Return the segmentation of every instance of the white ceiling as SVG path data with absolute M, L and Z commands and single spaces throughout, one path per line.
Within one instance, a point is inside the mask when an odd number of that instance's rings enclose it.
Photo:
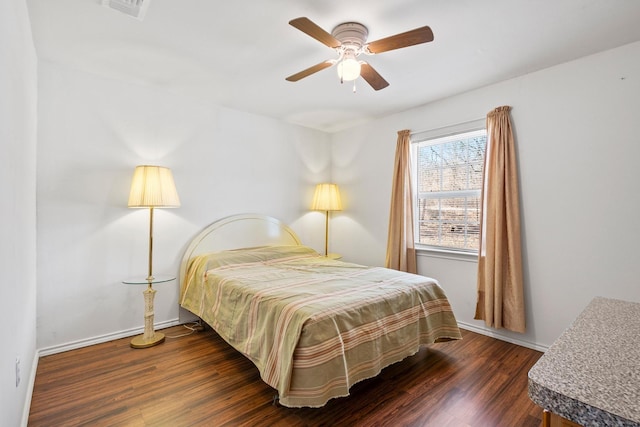
M 331 133 L 357 123 L 404 110 L 455 94 L 640 40 L 640 0 L 235 0 L 152 0 L 144 19 L 140 21 L 100 5 L 100 0 L 27 0 L 38 58 L 102 76 L 136 84 L 156 85 L 166 90 L 240 110 L 270 116 Z M 329 32 L 340 22 L 357 21 L 368 27 L 370 41 L 426 25 L 433 29 L 435 41 L 369 57 L 367 61 L 391 84 L 376 93 L 360 78 L 357 82 L 357 93 L 352 93 L 352 84 L 341 85 L 333 67 L 294 83 L 285 81 L 285 77 L 336 55 L 332 50 L 289 25 L 287 21 L 304 15 Z

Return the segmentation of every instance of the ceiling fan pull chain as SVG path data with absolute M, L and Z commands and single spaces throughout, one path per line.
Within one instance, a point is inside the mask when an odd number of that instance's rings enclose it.
M 356 93 L 356 80 L 354 80 L 353 83 L 353 93 Z

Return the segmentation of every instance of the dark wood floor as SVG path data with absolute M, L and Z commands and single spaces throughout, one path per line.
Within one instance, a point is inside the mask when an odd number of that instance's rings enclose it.
M 527 372 L 542 353 L 463 330 L 464 340 L 435 344 L 424 348 L 417 354 L 385 369 L 378 377 L 356 384 L 347 398 L 334 399 L 321 409 L 291 409 L 271 404 L 275 391 L 260 380 L 257 369 L 209 329 L 186 337 L 170 339 L 156 347 L 135 350 L 129 347 L 129 339 L 123 339 L 41 358 L 38 366 L 28 426 L 234 426 L 238 425 L 259 426 L 455 426 L 541 426 L 541 410 L 527 398 Z M 163 331 L 169 335 L 178 335 L 186 330 L 178 326 Z

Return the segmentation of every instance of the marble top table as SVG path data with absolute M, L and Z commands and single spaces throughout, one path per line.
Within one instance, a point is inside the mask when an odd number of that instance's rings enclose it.
M 529 396 L 533 402 L 547 410 L 584 426 L 640 426 L 640 303 L 596 297 L 529 371 Z

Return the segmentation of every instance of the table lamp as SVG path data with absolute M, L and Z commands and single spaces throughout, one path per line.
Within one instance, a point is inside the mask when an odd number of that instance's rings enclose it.
M 313 210 L 325 211 L 325 256 L 328 256 L 328 229 L 329 211 L 338 211 L 342 210 L 342 207 L 339 190 L 337 184 L 329 183 L 323 183 L 317 184 L 311 208 Z

